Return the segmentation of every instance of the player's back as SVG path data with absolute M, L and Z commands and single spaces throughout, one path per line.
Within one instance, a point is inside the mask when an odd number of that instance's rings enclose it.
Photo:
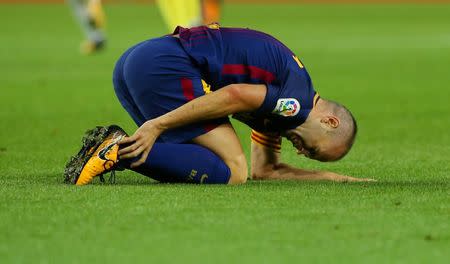
M 270 35 L 254 30 L 238 28 L 220 28 L 213 24 L 212 26 L 187 29 L 181 29 L 177 32 L 180 36 L 181 42 L 187 53 L 196 61 L 198 66 L 202 68 L 205 75 L 205 79 L 212 84 L 215 89 L 233 83 L 266 83 L 279 82 L 289 66 L 288 60 L 292 60 L 294 54 L 282 43 Z
M 223 85 L 239 82 L 262 83 L 276 83 L 281 81 L 282 77 L 287 70 L 288 64 L 287 62 L 288 58 L 292 58 L 293 54 L 288 48 L 279 41 L 267 34 L 257 31 L 247 29 L 223 28 L 222 34 L 224 54 L 223 58 L 222 79 Z
M 255 120 L 260 121 L 264 118 L 270 117 L 274 127 L 278 129 L 288 129 L 296 127 L 305 121 L 310 111 L 317 101 L 318 95 L 314 90 L 309 76 L 301 61 L 284 44 L 267 34 L 249 29 L 233 28 L 219 28 L 217 24 L 188 29 L 178 28 L 174 33 L 179 35 L 180 41 L 185 51 L 193 60 L 196 67 L 200 68 L 203 79 L 210 84 L 213 90 L 219 89 L 229 84 L 241 83 L 266 84 L 267 88 L 266 96 L 262 105 L 257 111 L 250 113 L 246 120 Z M 257 127 L 248 123 L 252 127 Z

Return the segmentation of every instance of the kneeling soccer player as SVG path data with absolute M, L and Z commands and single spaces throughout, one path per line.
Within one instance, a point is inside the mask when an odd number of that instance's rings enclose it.
M 85 139 L 83 149 L 66 166 L 66 181 L 80 185 L 89 183 L 93 178 L 111 170 L 127 168 L 163 182 L 181 182 L 231 184 L 246 183 L 248 172 L 247 163 L 242 147 L 234 130 L 228 119 L 229 114 L 252 128 L 251 175 L 253 179 L 279 179 L 357 181 L 369 181 L 328 172 L 312 171 L 295 168 L 280 162 L 280 153 L 282 136 L 292 142 L 298 153 L 320 161 L 334 161 L 342 158 L 350 149 L 354 141 L 357 129 L 355 120 L 349 111 L 340 104 L 323 99 L 315 92 L 310 78 L 303 64 L 291 50 L 270 35 L 249 29 L 222 28 L 214 24 L 189 29 L 180 27 L 171 35 L 145 41 L 128 49 L 117 62 L 113 77 L 115 91 L 121 103 L 139 127 L 130 138 L 117 126 L 93 129 Z

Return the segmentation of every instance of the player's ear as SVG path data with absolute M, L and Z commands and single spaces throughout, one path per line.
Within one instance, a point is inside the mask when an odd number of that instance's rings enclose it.
M 323 117 L 322 117 L 320 121 L 323 125 L 324 124 L 330 128 L 337 128 L 339 126 L 340 122 L 338 118 L 334 116 L 328 115 Z

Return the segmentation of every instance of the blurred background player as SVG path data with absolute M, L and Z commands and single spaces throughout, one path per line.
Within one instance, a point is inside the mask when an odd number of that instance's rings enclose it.
M 106 39 L 104 30 L 105 24 L 105 15 L 102 7 L 101 0 L 67 0 L 77 20 L 81 27 L 84 32 L 86 38 L 81 44 L 80 49 L 81 53 L 86 54 L 90 54 L 96 51 L 100 50 L 104 47 Z
M 218 0 L 157 0 L 156 2 L 163 18 L 170 31 L 174 30 L 176 26 L 191 27 L 198 26 L 204 24 L 209 24 L 215 22 L 219 22 L 220 18 L 220 10 L 222 1 Z
M 174 30 L 176 26 L 191 27 L 215 22 L 219 22 L 220 16 L 221 0 L 157 0 L 156 3 L 167 26 L 170 31 Z M 104 46 L 106 39 L 104 30 L 106 18 L 102 7 L 101 0 L 67 0 L 77 20 L 84 32 L 86 38 L 81 44 L 80 49 L 82 54 L 91 54 L 102 49 Z

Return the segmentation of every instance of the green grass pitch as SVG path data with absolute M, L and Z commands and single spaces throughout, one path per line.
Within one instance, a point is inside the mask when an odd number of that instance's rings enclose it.
M 1 5 L 0 10 L 0 213 L 0 263 L 167 263 L 447 263 L 450 258 L 450 29 L 450 5 L 227 5 L 224 11 L 222 25 L 248 27 L 269 32 L 290 46 L 306 64 L 316 87 L 322 96 L 344 102 L 356 115 L 360 128 L 357 142 L 350 155 L 340 162 L 323 164 L 295 156 L 289 143 L 284 146 L 283 160 L 306 168 L 330 170 L 354 176 L 375 178 L 379 182 L 367 184 L 308 183 L 291 181 L 271 182 L 250 182 L 242 186 L 208 186 L 156 184 L 148 179 L 130 172 L 120 172 L 115 186 L 95 184 L 80 188 L 62 184 L 63 167 L 68 157 L 78 150 L 83 131 L 95 125 L 117 123 L 131 133 L 136 127 L 115 98 L 111 82 L 111 74 L 115 61 L 127 47 L 141 40 L 167 33 L 155 7 L 150 5 L 107 5 L 109 43 L 104 53 L 90 57 L 79 56 L 78 49 L 81 34 L 65 5 Z M 235 123 L 248 155 L 249 129 Z

